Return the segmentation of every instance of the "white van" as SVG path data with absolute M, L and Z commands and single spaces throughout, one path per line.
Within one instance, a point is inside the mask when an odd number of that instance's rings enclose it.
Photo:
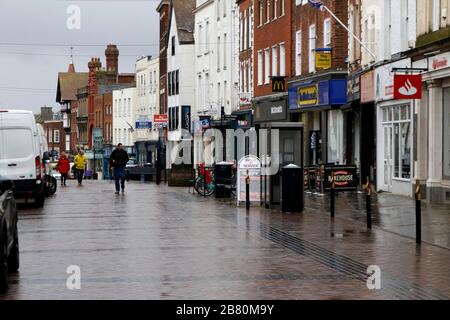
M 0 178 L 5 179 L 12 180 L 14 184 L 14 196 L 18 199 L 25 199 L 28 203 L 28 199 L 34 199 L 36 206 L 42 207 L 45 201 L 44 184 L 45 167 L 44 162 L 48 157 L 48 153 L 44 149 L 45 147 L 33 114 L 31 111 L 10 110 L 4 110 L 0 109 Z

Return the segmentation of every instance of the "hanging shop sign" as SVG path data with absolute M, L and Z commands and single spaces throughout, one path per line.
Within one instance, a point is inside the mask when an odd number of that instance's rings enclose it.
M 320 70 L 329 69 L 332 67 L 332 60 L 331 49 L 325 48 L 321 49 L 316 49 L 315 54 L 315 60 L 316 70 Z
M 335 191 L 357 191 L 358 185 L 357 169 L 356 165 L 346 165 L 342 166 L 325 166 L 324 171 L 324 180 L 323 182 L 325 191 L 331 191 L 331 183 L 333 174 L 334 174 L 335 184 Z
M 422 99 L 422 75 L 400 75 L 396 74 L 394 77 L 394 98 L 399 100 L 404 99 Z
M 201 129 L 204 130 L 211 128 L 211 117 L 209 116 L 200 116 L 199 119 Z
M 154 123 L 156 124 L 160 124 L 167 125 L 168 123 L 168 116 L 167 114 L 163 114 L 161 115 L 154 115 Z
M 277 93 L 282 92 L 286 92 L 287 88 L 286 83 L 286 78 L 283 76 L 276 76 L 272 77 L 272 92 Z

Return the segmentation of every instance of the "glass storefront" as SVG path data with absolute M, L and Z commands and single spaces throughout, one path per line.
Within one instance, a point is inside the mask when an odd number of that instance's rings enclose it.
M 344 136 L 343 133 L 344 124 L 343 126 L 343 112 L 339 110 L 328 111 L 328 162 L 331 163 L 344 164 L 343 157 L 344 152 L 343 147 L 344 142 L 343 139 Z
M 396 105 L 382 108 L 382 119 L 384 146 L 384 185 L 388 187 L 392 186 L 392 179 L 397 179 L 410 180 L 412 176 L 411 155 L 412 137 L 411 106 L 408 102 L 407 104 Z
M 448 87 L 443 89 L 443 178 L 450 181 L 450 87 Z

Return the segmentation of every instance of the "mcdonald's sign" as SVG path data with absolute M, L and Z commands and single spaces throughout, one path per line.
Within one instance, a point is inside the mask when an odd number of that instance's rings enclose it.
M 272 92 L 286 92 L 286 82 L 285 77 L 272 77 Z

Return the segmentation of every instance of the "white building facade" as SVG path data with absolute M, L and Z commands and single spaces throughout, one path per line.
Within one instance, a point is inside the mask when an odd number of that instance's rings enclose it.
M 416 36 L 416 1 L 400 0 L 385 0 L 377 2 L 380 14 L 379 29 L 379 37 L 375 37 L 372 47 L 377 54 L 379 60 L 375 72 L 375 91 L 377 122 L 376 126 L 377 136 L 377 189 L 384 191 L 409 196 L 413 196 L 413 183 L 415 174 L 414 161 L 415 148 L 414 143 L 414 119 L 416 100 L 394 100 L 394 75 L 393 68 L 412 68 L 411 60 L 407 53 L 415 47 Z M 367 62 L 369 58 L 363 54 L 363 59 Z
M 168 82 L 168 141 L 166 161 L 166 165 L 168 169 L 172 169 L 172 164 L 192 163 L 192 151 L 191 147 L 192 141 L 192 115 L 195 111 L 195 59 L 194 26 L 193 11 L 195 7 L 195 2 L 187 1 L 186 3 L 174 2 L 173 10 L 169 34 L 168 61 L 168 72 L 167 76 Z M 186 150 L 183 150 L 182 146 L 188 146 Z
M 450 203 L 450 46 L 449 35 L 450 21 L 447 16 L 450 9 L 450 0 L 431 0 L 427 1 L 417 1 L 417 12 L 421 12 L 418 16 L 416 49 L 412 57 L 412 67 L 425 70 L 422 74 L 422 100 L 416 101 L 417 133 L 417 141 L 418 149 L 415 163 L 416 169 L 416 179 L 421 183 L 423 196 L 431 203 Z
M 149 55 L 136 60 L 136 103 L 134 106 L 134 119 L 132 124 L 135 129 L 133 137 L 133 143 L 135 147 L 137 161 L 141 166 L 149 163 L 155 164 L 156 149 L 156 145 L 159 139 L 158 129 L 153 123 L 155 114 L 159 114 L 159 58 L 153 58 Z
M 208 141 L 203 145 L 203 131 L 215 120 L 219 120 L 226 115 L 230 115 L 238 109 L 239 71 L 239 17 L 238 8 L 234 1 L 218 0 L 196 0 L 195 19 L 195 94 L 194 133 L 195 137 L 194 150 L 194 159 L 195 163 L 202 161 L 212 164 L 214 160 L 211 156 L 212 152 L 208 151 Z
M 121 142 L 130 154 L 134 148 L 134 130 L 135 109 L 137 93 L 136 87 L 130 88 L 119 90 L 113 90 L 113 145 L 116 145 Z

